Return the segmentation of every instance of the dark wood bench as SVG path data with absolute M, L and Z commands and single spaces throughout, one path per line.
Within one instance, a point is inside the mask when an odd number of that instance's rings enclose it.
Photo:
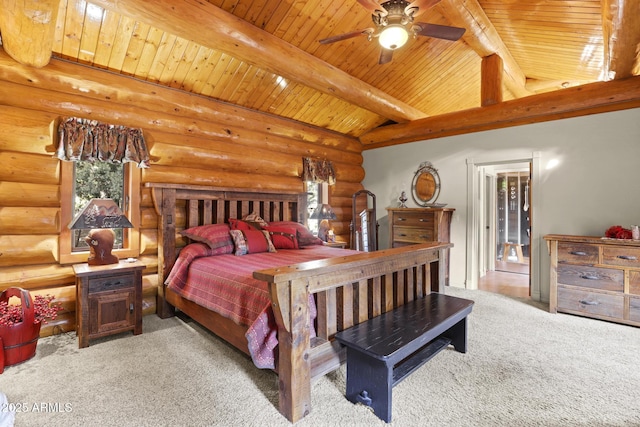
M 387 422 L 391 422 L 392 388 L 447 346 L 452 345 L 456 351 L 466 353 L 467 346 L 466 319 L 472 309 L 473 301 L 437 293 L 432 293 L 353 327 L 337 333 L 335 337 L 339 342 L 347 347 L 347 377 L 346 396 L 349 401 L 370 406 L 379 418 Z

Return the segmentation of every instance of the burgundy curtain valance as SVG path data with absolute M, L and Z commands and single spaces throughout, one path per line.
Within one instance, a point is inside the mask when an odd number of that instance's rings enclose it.
M 308 157 L 303 157 L 303 170 L 302 177 L 303 181 L 310 181 L 318 183 L 327 183 L 330 185 L 334 185 L 336 181 L 336 175 L 332 161 L 326 160 L 313 159 Z
M 91 162 L 98 161 L 116 163 L 134 162 L 141 168 L 149 168 L 149 156 L 142 130 L 119 125 L 107 124 L 94 120 L 72 117 L 62 118 L 58 128 L 58 136 L 59 142 L 56 157 L 62 160 L 71 161 L 87 161 Z

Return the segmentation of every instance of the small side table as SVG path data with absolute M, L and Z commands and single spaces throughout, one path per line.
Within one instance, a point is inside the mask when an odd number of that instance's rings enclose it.
M 327 246 L 335 248 L 340 248 L 345 249 L 347 246 L 347 242 L 342 242 L 337 241 L 333 242 L 325 242 L 324 245 Z
M 142 333 L 142 271 L 146 266 L 139 261 L 131 262 L 122 260 L 117 264 L 98 266 L 90 266 L 86 263 L 73 265 L 76 278 L 76 332 L 79 342 L 79 348 L 87 347 L 91 339 L 127 331 L 133 331 L 134 336 Z

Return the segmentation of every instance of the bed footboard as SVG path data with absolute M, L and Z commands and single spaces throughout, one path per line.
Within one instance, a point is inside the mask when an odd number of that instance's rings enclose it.
M 344 351 L 333 339 L 335 333 L 388 311 L 431 292 L 444 292 L 445 272 L 447 249 L 454 245 L 448 243 L 427 243 L 374 252 L 357 254 L 254 272 L 254 278 L 268 282 L 278 329 L 279 353 L 278 371 L 279 377 L 279 408 L 281 413 L 292 422 L 296 422 L 311 411 L 311 385 L 312 379 L 338 368 L 344 359 Z M 318 309 L 316 324 L 317 337 L 312 340 L 310 336 L 308 298 L 310 293 L 314 294 Z

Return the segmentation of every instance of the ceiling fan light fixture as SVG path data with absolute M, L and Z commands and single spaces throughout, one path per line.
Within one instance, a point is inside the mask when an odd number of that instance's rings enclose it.
M 393 50 L 400 48 L 408 41 L 409 34 L 406 28 L 400 24 L 393 24 L 388 26 L 383 29 L 379 36 L 379 42 L 382 47 L 386 49 Z

